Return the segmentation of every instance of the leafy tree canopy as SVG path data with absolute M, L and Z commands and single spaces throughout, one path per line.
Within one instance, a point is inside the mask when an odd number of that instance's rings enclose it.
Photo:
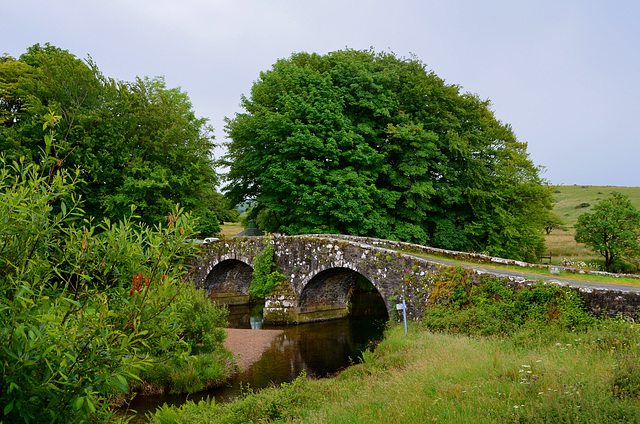
M 18 59 L 7 56 L 0 58 L 0 149 L 10 161 L 22 157 L 35 162 L 51 154 L 58 162 L 58 166 L 64 169 L 79 169 L 82 183 L 77 190 L 83 197 L 86 212 L 100 220 L 105 217 L 115 221 L 124 218 L 134 204 L 143 222 L 150 224 L 159 224 L 178 203 L 200 219 L 200 233 L 211 234 L 219 232 L 216 209 L 220 209 L 214 188 L 218 179 L 213 167 L 212 152 L 214 145 L 212 130 L 205 119 L 196 117 L 187 94 L 178 88 L 167 88 L 163 78 L 139 78 L 134 82 L 124 82 L 105 77 L 90 58 L 84 62 L 65 50 L 47 44 L 43 46 L 36 44 Z M 50 147 L 50 152 L 43 152 L 43 118 L 49 112 L 62 117 L 58 127 L 58 142 Z
M 634 257 L 640 254 L 640 244 L 638 240 L 640 236 L 640 213 L 633 205 L 627 196 L 615 191 L 611 197 L 602 200 L 593 207 L 593 213 L 585 213 L 579 216 L 575 227 L 576 231 L 575 240 L 580 243 L 584 243 L 591 247 L 597 252 L 604 257 L 606 271 L 611 271 L 614 263 L 617 259 Z
M 523 259 L 535 259 L 544 249 L 543 224 L 551 206 L 551 194 L 526 152 L 526 144 L 518 141 L 510 127 L 497 120 L 487 102 L 472 94 L 462 94 L 458 86 L 447 84 L 417 59 L 404 59 L 389 53 L 347 50 L 324 55 L 299 53 L 278 61 L 253 84 L 250 96 L 242 98 L 243 111 L 227 121 L 228 153 L 220 163 L 229 167 L 226 190 L 233 203 L 254 200 L 253 214 L 264 229 L 289 233 L 341 233 L 401 240 L 455 249 L 482 251 L 492 254 Z

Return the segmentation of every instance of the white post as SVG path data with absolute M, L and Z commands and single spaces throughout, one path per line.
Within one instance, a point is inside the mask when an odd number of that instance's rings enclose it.
M 403 318 L 404 324 L 405 336 L 407 336 L 407 327 L 406 308 L 406 303 L 404 297 L 402 303 L 403 304 L 396 304 L 396 309 L 398 310 L 402 310 L 403 312 Z

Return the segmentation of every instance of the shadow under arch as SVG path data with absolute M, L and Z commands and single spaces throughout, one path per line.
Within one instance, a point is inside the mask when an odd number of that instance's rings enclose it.
M 315 310 L 328 308 L 333 309 L 343 309 L 347 311 L 344 316 L 389 316 L 384 299 L 372 282 L 359 272 L 343 267 L 334 267 L 320 272 L 313 277 L 305 286 L 299 296 L 300 313 L 307 313 Z
M 235 259 L 227 259 L 219 263 L 212 269 L 203 283 L 203 287 L 207 292 L 210 298 L 221 304 L 233 305 L 250 304 L 249 289 L 253 276 L 253 268 L 245 262 Z

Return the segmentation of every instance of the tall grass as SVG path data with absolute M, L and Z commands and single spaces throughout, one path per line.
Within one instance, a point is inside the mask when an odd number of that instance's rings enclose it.
M 563 258 L 580 260 L 585 262 L 598 261 L 603 261 L 602 256 L 598 255 L 594 250 L 581 243 L 577 243 L 574 238 L 575 234 L 575 229 L 571 228 L 564 230 L 554 230 L 552 233 L 545 236 L 547 248 L 547 251 L 551 253 L 552 257 L 552 262 L 557 264 Z
M 636 422 L 640 417 L 640 405 L 635 398 L 616 396 L 611 382 L 616 359 L 609 352 L 595 347 L 578 334 L 570 338 L 559 336 L 557 341 L 527 348 L 516 346 L 507 340 L 495 337 L 485 338 L 422 332 L 413 327 L 410 341 L 404 350 L 415 360 L 390 368 L 372 363 L 350 369 L 341 376 L 339 389 L 327 390 L 331 395 L 320 408 L 290 422 L 331 423 L 361 423 L 394 422 L 398 423 L 431 422 L 459 423 L 562 422 Z M 391 341 L 403 335 L 396 328 L 389 336 Z M 380 354 L 379 361 L 388 362 L 385 352 Z

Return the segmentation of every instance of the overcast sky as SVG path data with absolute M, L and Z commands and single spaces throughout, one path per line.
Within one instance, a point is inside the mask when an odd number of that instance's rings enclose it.
M 294 0 L 56 0 L 3 0 L 1 52 L 18 58 L 31 45 L 48 42 L 83 59 L 91 56 L 105 76 L 132 82 L 136 76 L 164 76 L 169 88 L 180 87 L 189 94 L 197 116 L 209 118 L 219 143 L 224 142 L 223 119 L 238 113 L 241 94 L 248 95 L 253 82 L 279 58 L 286 58 L 296 51 L 323 53 L 347 48 L 385 50 L 407 57 L 414 54 L 445 81 L 491 101 L 497 119 L 512 126 L 520 141 L 527 142 L 531 160 L 547 169 L 542 176 L 554 184 L 640 186 L 640 149 L 638 124 L 640 120 L 640 2 L 635 0 L 580 1 L 550 0 L 482 0 L 435 1 L 429 0 L 332 0 L 316 1 Z

